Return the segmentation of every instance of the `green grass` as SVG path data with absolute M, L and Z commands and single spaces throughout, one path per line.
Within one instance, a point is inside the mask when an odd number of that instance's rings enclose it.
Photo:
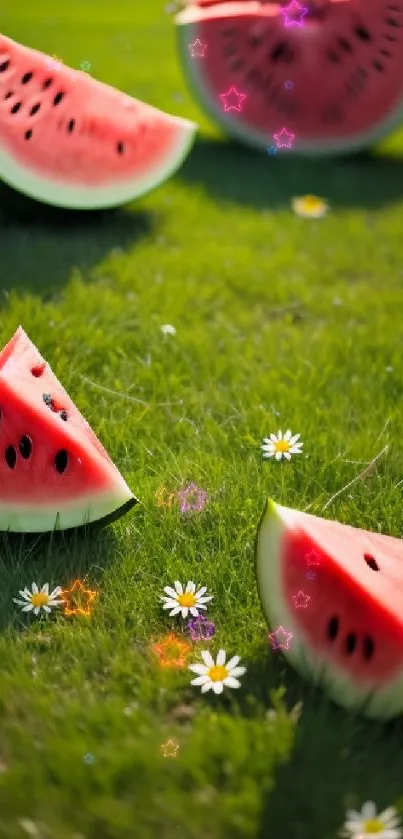
M 161 2 L 131 0 L 58 3 L 21 0 L 2 9 L 2 31 L 20 41 L 58 56 L 73 67 L 90 60 L 93 75 L 161 108 L 199 121 L 201 128 L 195 149 L 177 176 L 137 204 L 112 212 L 82 215 L 45 208 L 1 187 L 0 342 L 5 344 L 20 322 L 47 358 L 143 504 L 106 531 L 57 534 L 52 537 L 3 537 L 0 543 L 0 756 L 6 768 L 0 776 L 0 839 L 42 839 L 272 839 L 334 839 L 343 821 L 345 808 L 373 798 L 379 806 L 397 805 L 403 814 L 401 721 L 380 725 L 343 712 L 301 680 L 269 648 L 254 575 L 253 541 L 267 494 L 286 505 L 399 537 L 402 533 L 402 411 L 401 334 L 403 295 L 403 136 L 393 137 L 373 156 L 315 163 L 260 155 L 224 142 L 189 97 L 177 62 L 173 32 Z M 218 624 L 211 648 L 240 654 L 248 669 L 241 688 L 215 699 L 190 686 L 190 673 L 161 668 L 150 646 L 180 624 L 163 614 L 157 595 L 175 579 L 193 579 L 207 586 L 215 598 L 208 613 Z M 35 581 L 66 585 L 79 576 L 99 592 L 91 618 L 25 619 L 11 600 L 20 588 Z M 261 438 L 280 427 L 301 433 L 305 452 L 288 464 L 262 463 L 259 448 Z M 193 481 L 210 493 L 204 512 L 188 516 L 156 504 L 155 493 L 162 485 L 175 492 Z M 333 212 L 321 222 L 304 221 L 291 215 L 290 196 L 309 192 L 326 196 Z M 322 514 L 329 498 L 352 480 L 388 444 L 373 473 L 339 494 Z M 160 746 L 170 737 L 180 743 L 176 759 L 164 758 Z M 174 323 L 178 335 L 164 339 L 159 330 L 162 323 Z

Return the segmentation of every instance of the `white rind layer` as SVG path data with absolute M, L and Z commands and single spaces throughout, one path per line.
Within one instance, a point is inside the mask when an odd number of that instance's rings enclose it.
M 19 164 L 5 149 L 0 147 L 0 178 L 11 187 L 36 200 L 58 207 L 77 210 L 82 209 L 90 210 L 105 209 L 121 205 L 144 195 L 159 185 L 178 169 L 188 153 L 193 143 L 197 125 L 185 119 L 165 115 L 167 122 L 170 118 L 178 128 L 178 134 L 169 155 L 165 155 L 158 166 L 153 166 L 152 172 L 126 180 L 120 180 L 109 186 L 96 187 L 92 186 L 84 187 L 58 182 Z
M 135 497 L 122 478 L 121 485 L 110 492 L 96 493 L 90 499 L 87 495 L 85 499 L 79 498 L 69 502 L 63 501 L 61 506 L 56 503 L 48 504 L 44 507 L 36 505 L 0 504 L 0 531 L 28 533 L 43 533 L 55 530 L 66 530 L 94 522 L 111 515 L 130 501 L 136 501 Z
M 259 594 L 265 617 L 274 631 L 280 626 L 293 635 L 288 650 L 283 650 L 284 654 L 301 675 L 323 688 L 335 702 L 350 710 L 358 710 L 367 718 L 387 720 L 403 712 L 403 672 L 386 686 L 376 690 L 364 683 L 361 687 L 353 683 L 350 677 L 332 663 L 327 662 L 325 656 L 320 656 L 310 648 L 308 639 L 293 619 L 293 615 L 286 602 L 281 577 L 283 546 L 284 537 L 298 525 L 299 512 L 280 506 L 269 498 L 259 526 L 256 543 L 256 571 Z

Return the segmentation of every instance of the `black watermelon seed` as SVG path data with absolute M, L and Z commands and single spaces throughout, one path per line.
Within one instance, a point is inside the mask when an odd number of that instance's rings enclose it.
M 5 459 L 10 469 L 14 469 L 16 462 L 17 457 L 15 447 L 12 445 L 10 445 L 6 448 L 5 453 Z
M 66 470 L 68 463 L 68 453 L 65 449 L 61 449 L 56 453 L 54 460 L 54 464 L 57 471 L 61 474 Z
M 31 455 L 33 446 L 32 445 L 32 440 L 28 435 L 24 435 L 21 439 L 19 443 L 19 450 L 21 455 L 24 459 L 28 459 Z
M 67 421 L 68 417 L 67 412 L 65 410 L 61 410 L 63 411 L 60 411 L 60 416 L 62 420 Z

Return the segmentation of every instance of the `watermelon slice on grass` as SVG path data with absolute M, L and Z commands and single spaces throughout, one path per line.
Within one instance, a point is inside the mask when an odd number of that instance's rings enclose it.
M 259 595 L 265 616 L 271 627 L 272 637 L 297 671 L 325 689 L 333 700 L 346 708 L 359 710 L 368 718 L 389 719 L 403 712 L 403 540 L 363 530 L 278 505 L 269 499 L 259 526 L 256 543 L 256 570 Z
M 108 522 L 121 516 L 138 502 L 109 456 L 52 371 L 37 349 L 20 326 L 12 338 L 0 353 L 0 531 L 42 533 L 57 529 L 64 530 L 95 522 Z
M 175 16 L 180 54 L 185 74 L 196 97 L 214 121 L 228 134 L 250 146 L 266 150 L 284 127 L 293 139 L 283 152 L 318 155 L 353 152 L 375 143 L 403 122 L 403 0 L 324 0 L 321 9 L 314 13 L 309 0 L 304 0 L 299 5 L 308 9 L 300 25 L 285 25 L 284 11 L 287 4 L 241 0 L 237 2 L 203 2 L 186 2 L 186 9 Z M 242 98 L 221 99 L 232 87 Z
M 51 205 L 73 209 L 99 209 L 117 206 L 145 194 L 166 180 L 180 165 L 190 150 L 197 126 L 190 121 L 169 115 L 92 78 L 86 74 L 56 63 L 43 53 L 26 47 L 0 34 L 0 177 L 10 186 L 35 199 Z

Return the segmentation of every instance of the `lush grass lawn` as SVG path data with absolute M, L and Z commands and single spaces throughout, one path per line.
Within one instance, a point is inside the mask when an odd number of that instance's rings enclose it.
M 381 726 L 346 714 L 304 684 L 268 646 L 254 575 L 253 542 L 265 497 L 321 515 L 328 498 L 351 481 L 388 444 L 373 473 L 340 494 L 322 515 L 396 536 L 402 535 L 402 398 L 401 343 L 403 292 L 403 138 L 392 138 L 376 156 L 314 163 L 262 156 L 224 143 L 190 100 L 177 62 L 173 32 L 161 2 L 132 0 L 57 3 L 22 0 L 2 8 L 2 32 L 59 57 L 76 68 L 87 59 L 95 76 L 161 108 L 200 121 L 201 133 L 194 150 L 178 175 L 146 199 L 116 212 L 82 215 L 52 211 L 1 188 L 0 340 L 5 344 L 20 322 L 51 364 L 143 504 L 107 531 L 40 538 L 3 537 L 1 542 L 0 645 L 0 839 L 177 839 L 238 839 L 242 838 L 333 839 L 344 820 L 345 808 L 369 799 L 403 808 L 401 722 Z M 240 688 L 215 699 L 190 686 L 190 671 L 161 668 L 151 646 L 182 622 L 163 613 L 157 596 L 176 579 L 207 585 L 214 598 L 208 612 L 218 628 L 209 648 L 240 655 L 248 670 Z M 65 586 L 80 577 L 99 593 L 91 618 L 25 619 L 11 600 L 31 580 Z M 262 462 L 259 447 L 262 438 L 279 427 L 301 433 L 305 451 L 290 463 Z M 193 481 L 209 493 L 208 505 L 199 515 L 157 505 L 155 495 L 160 486 L 176 492 Z M 327 197 L 333 210 L 323 221 L 305 221 L 292 215 L 289 199 L 310 192 Z M 180 745 L 175 758 L 165 758 L 160 746 L 171 738 Z M 163 337 L 160 325 L 174 324 L 178 335 Z M 198 658 L 196 643 L 188 662 Z

